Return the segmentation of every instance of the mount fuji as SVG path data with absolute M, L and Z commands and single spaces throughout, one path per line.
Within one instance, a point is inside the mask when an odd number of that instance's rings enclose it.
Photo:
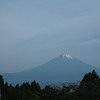
M 39 66 L 25 71 L 14 73 L 4 74 L 3 76 L 5 81 L 9 82 L 7 83 L 16 84 L 20 84 L 27 81 L 29 82 L 33 82 L 31 81 L 35 80 L 41 84 L 54 84 L 58 82 L 72 82 L 81 81 L 82 77 L 83 79 L 84 74 L 93 70 L 94 69 L 100 77 L 100 68 L 95 67 L 91 65 L 89 65 L 81 61 L 76 58 L 73 58 L 71 55 L 67 54 L 63 54 L 59 56 L 42 65 Z

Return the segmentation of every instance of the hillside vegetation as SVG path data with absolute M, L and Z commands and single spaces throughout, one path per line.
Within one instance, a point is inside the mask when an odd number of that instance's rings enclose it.
M 2 97 L 1 95 L 1 100 L 100 100 L 100 79 L 96 72 L 95 71 L 94 69 L 93 71 L 86 74 L 84 76 L 79 85 L 75 85 L 71 84 L 67 85 L 63 85 L 63 87 L 61 88 L 55 86 L 55 87 L 46 85 L 45 88 L 41 89 L 41 87 L 40 87 L 38 82 L 34 81 L 30 84 L 28 82 L 24 83 L 20 86 L 17 84 L 15 87 L 10 84 L 9 86 L 7 82 L 5 84 L 2 76 L 0 76 L 0 86 Z

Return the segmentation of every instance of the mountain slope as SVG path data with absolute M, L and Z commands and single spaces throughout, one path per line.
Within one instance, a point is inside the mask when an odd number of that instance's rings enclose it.
M 84 74 L 93 70 L 94 68 L 98 74 L 100 73 L 100 69 L 93 66 L 87 64 L 75 58 L 73 58 L 69 55 L 65 55 L 67 54 L 63 55 L 58 56 L 60 57 L 55 58 L 48 62 L 38 67 L 28 70 L 21 72 L 9 74 L 5 74 L 3 75 L 5 80 L 8 82 L 13 84 L 20 83 L 27 81 L 30 81 L 28 82 L 35 80 L 39 82 L 40 84 L 43 83 L 47 83 L 47 82 L 52 84 L 56 82 L 74 82 L 78 80 L 81 80 Z

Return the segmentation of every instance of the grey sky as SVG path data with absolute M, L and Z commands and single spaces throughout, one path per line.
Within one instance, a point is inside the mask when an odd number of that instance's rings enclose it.
M 0 73 L 4 73 L 20 71 L 34 67 L 44 63 L 53 58 L 63 53 L 68 53 L 77 58 L 89 64 L 93 65 L 97 67 L 100 67 L 100 18 L 100 0 L 0 0 Z

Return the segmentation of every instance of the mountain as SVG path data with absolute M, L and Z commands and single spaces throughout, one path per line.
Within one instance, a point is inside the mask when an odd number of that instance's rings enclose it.
M 100 75 L 100 68 L 97 68 L 93 66 L 87 64 L 77 59 L 72 57 L 72 56 L 66 54 L 62 54 L 64 55 L 61 55 L 40 66 L 24 71 L 15 73 L 8 74 L 4 74 L 3 76 L 5 81 L 6 81 L 12 84 L 18 84 L 16 83 L 20 84 L 27 81 L 32 82 L 34 80 L 35 80 L 41 84 L 39 85 L 44 84 L 44 85 L 47 84 L 51 84 L 67 82 L 72 82 L 81 81 L 82 77 L 83 79 L 84 74 L 93 70 L 94 68 L 96 72 Z

